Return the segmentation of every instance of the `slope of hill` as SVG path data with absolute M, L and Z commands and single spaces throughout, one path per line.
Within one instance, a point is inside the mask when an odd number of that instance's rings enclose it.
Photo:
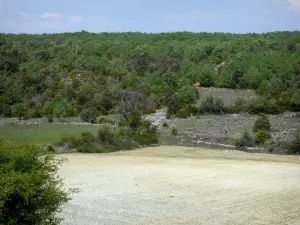
M 28 114 L 27 117 L 36 117 L 43 113 L 53 116 L 62 117 L 75 115 L 84 109 L 93 108 L 99 113 L 107 113 L 118 106 L 118 100 L 117 95 L 120 90 L 133 90 L 144 94 L 155 108 L 166 105 L 175 97 L 180 105 L 194 103 L 198 97 L 198 91 L 193 85 L 194 81 L 199 81 L 203 87 L 214 87 L 252 89 L 267 99 L 273 99 L 276 103 L 285 108 L 300 109 L 300 32 L 279 32 L 260 34 L 195 33 L 184 32 L 176 33 L 147 34 L 143 33 L 104 33 L 96 34 L 83 31 L 74 33 L 31 35 L 27 34 L 14 35 L 10 34 L 0 34 L 0 114 L 7 116 Z M 222 66 L 217 66 L 226 61 Z

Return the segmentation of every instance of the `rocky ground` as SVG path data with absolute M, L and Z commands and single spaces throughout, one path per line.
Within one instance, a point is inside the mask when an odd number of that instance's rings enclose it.
M 91 225 L 110 224 L 120 225 L 129 224 L 141 225 L 146 224 L 179 225 L 233 225 L 242 225 L 246 224 L 261 225 L 271 224 L 276 225 L 300 225 L 300 219 L 300 175 L 300 158 L 296 156 L 284 156 L 246 153 L 233 151 L 222 151 L 182 147 L 165 147 L 148 148 L 133 151 L 113 153 L 107 155 L 87 154 L 70 154 L 57 156 L 69 159 L 60 169 L 60 175 L 65 179 L 66 186 L 79 189 L 79 193 L 73 194 L 72 199 L 63 209 L 62 215 L 65 219 L 63 225 L 77 225 L 87 224 Z
M 162 133 L 166 135 L 171 133 L 171 127 L 175 127 L 178 131 L 177 139 L 184 143 L 192 142 L 202 146 L 206 142 L 226 144 L 224 147 L 230 147 L 233 143 L 234 139 L 240 138 L 242 133 L 246 130 L 251 131 L 257 118 L 255 115 L 243 114 L 226 114 L 224 115 L 202 115 L 198 118 L 194 117 L 186 119 L 178 119 L 164 120 L 169 124 L 167 128 L 162 128 Z M 293 132 L 300 127 L 300 116 L 295 113 L 285 113 L 287 114 L 275 115 L 268 115 L 271 125 L 271 130 L 272 140 L 276 142 L 289 141 L 293 139 Z

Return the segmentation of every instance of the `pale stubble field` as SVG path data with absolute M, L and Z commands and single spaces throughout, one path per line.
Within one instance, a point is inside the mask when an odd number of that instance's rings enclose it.
M 261 154 L 252 154 L 234 151 L 221 151 L 195 148 L 162 146 L 160 147 L 148 148 L 132 151 L 107 154 L 68 154 L 59 156 L 69 160 L 60 168 L 60 174 L 65 180 L 66 186 L 79 189 L 78 193 L 73 194 L 72 199 L 63 209 L 64 225 L 75 224 L 82 225 L 111 224 L 199 224 L 212 225 L 251 224 L 300 225 L 300 158 L 296 156 L 284 156 Z

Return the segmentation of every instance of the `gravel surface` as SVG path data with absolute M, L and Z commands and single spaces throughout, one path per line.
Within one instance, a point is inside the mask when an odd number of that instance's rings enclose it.
M 181 224 L 230 225 L 235 224 L 242 225 L 247 224 L 300 225 L 300 158 L 295 156 L 283 156 L 259 154 L 250 154 L 234 151 L 221 151 L 196 148 L 162 146 L 131 151 L 103 155 L 91 154 L 69 154 L 57 156 L 67 158 L 68 162 L 61 167 L 60 174 L 64 179 L 67 186 L 80 189 L 79 193 L 74 194 L 72 201 L 67 204 L 63 211 L 64 225 L 129 224 Z

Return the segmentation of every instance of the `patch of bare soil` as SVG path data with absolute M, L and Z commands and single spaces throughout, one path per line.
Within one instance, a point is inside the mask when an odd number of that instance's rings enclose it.
M 102 155 L 92 154 L 70 154 L 57 156 L 69 159 L 60 169 L 60 175 L 65 178 L 66 185 L 73 188 L 79 188 L 79 193 L 74 194 L 72 199 L 63 210 L 64 224 L 92 225 L 107 224 L 181 224 L 230 225 L 235 224 L 239 225 L 250 224 L 300 225 L 300 158 L 295 156 L 284 156 L 260 154 L 251 154 L 234 151 L 222 151 L 194 148 L 161 146 L 163 147 L 148 148 L 132 151 Z

